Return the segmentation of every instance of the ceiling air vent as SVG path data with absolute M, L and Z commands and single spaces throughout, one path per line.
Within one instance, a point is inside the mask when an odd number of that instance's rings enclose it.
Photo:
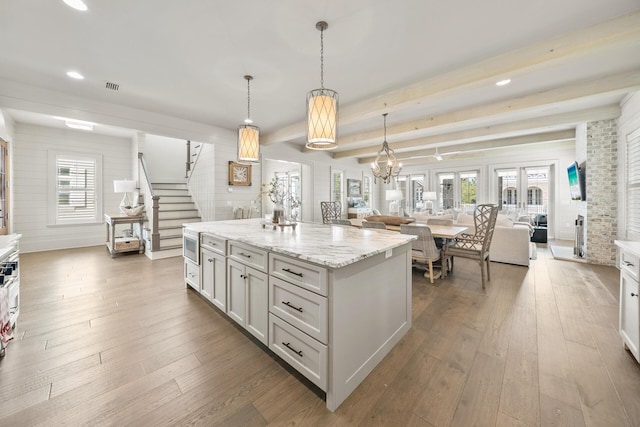
M 119 89 L 119 84 L 118 84 L 111 82 L 106 82 L 106 88 L 111 90 L 118 91 Z

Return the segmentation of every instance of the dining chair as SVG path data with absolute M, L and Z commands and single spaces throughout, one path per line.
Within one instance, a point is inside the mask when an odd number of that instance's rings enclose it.
M 338 225 L 352 226 L 352 224 L 349 220 L 341 219 L 331 219 L 330 222 L 331 224 Z
M 330 223 L 332 219 L 340 219 L 342 212 L 342 207 L 341 202 L 332 201 L 334 202 L 320 202 L 321 208 L 322 219 L 324 224 Z
M 479 261 L 481 270 L 482 288 L 486 289 L 485 280 L 485 268 L 486 270 L 487 281 L 490 281 L 490 254 L 489 250 L 494 230 L 497 217 L 498 209 L 497 205 L 487 204 L 477 206 L 474 212 L 474 218 L 475 230 L 474 234 L 469 234 L 463 233 L 453 241 L 451 245 L 445 245 L 444 252 L 446 257 L 460 257 L 472 259 Z M 452 272 L 453 266 L 450 267 Z
M 386 226 L 385 224 L 381 222 L 371 221 L 362 221 L 362 228 L 382 229 L 386 231 Z
M 401 234 L 405 234 L 418 236 L 417 240 L 412 241 L 412 266 L 426 268 L 428 272 L 430 283 L 434 284 L 434 267 L 433 263 L 441 259 L 441 251 L 436 247 L 434 239 L 429 228 L 424 226 L 406 225 L 402 224 L 400 227 Z

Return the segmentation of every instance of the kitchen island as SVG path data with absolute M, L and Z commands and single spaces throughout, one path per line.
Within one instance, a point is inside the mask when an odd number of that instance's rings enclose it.
M 366 377 L 411 327 L 411 241 L 416 237 L 387 231 L 310 223 L 299 223 L 296 228 L 262 227 L 263 221 L 258 219 L 184 224 L 186 229 L 200 234 L 200 269 L 190 260 L 185 259 L 185 283 L 197 290 L 276 354 L 325 392 L 327 408 L 333 412 Z

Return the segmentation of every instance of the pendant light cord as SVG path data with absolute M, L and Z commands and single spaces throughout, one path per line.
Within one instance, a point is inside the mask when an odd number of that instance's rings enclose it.
M 324 89 L 324 69 L 323 50 L 323 45 L 324 47 L 323 39 L 323 35 L 324 29 L 320 29 L 321 35 L 321 46 L 320 50 L 321 58 L 321 71 L 320 75 L 321 79 L 321 89 Z
M 247 79 L 247 99 L 248 97 L 247 106 L 247 119 L 250 119 L 250 79 Z

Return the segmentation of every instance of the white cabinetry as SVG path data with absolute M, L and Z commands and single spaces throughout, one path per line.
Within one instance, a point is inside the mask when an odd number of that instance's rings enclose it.
M 184 261 L 184 273 L 185 283 L 187 284 L 199 292 L 200 290 L 200 276 L 199 265 L 190 260 L 185 258 Z
M 328 303 L 327 299 L 328 283 L 328 274 L 325 268 L 276 254 L 270 254 L 269 301 L 269 347 L 289 364 L 323 390 L 327 391 L 328 375 Z
M 201 282 L 200 291 L 203 296 L 210 301 L 223 312 L 227 312 L 226 271 L 226 240 L 205 234 L 200 235 L 201 247 Z
M 621 248 L 620 255 L 620 306 L 619 331 L 625 347 L 633 354 L 636 360 L 640 361 L 640 299 L 639 295 L 640 287 L 640 242 L 632 242 L 616 241 L 616 245 Z
M 267 274 L 230 257 L 227 261 L 227 291 L 228 301 L 227 314 L 234 320 L 263 343 L 268 346 L 268 289 Z M 253 251 L 260 251 L 253 248 Z M 244 253 L 249 254 L 245 249 Z

